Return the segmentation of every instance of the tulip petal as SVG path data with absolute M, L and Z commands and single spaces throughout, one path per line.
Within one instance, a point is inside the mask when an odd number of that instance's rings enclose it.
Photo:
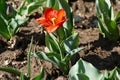
M 56 18 L 57 16 L 57 10 L 55 10 L 52 8 L 47 8 L 44 13 L 45 18 L 51 20 L 52 18 Z
M 57 22 L 56 26 L 57 24 L 60 28 L 62 25 L 66 20 L 66 18 L 65 18 L 61 21 Z
M 56 23 L 58 23 L 67 19 L 65 19 L 66 14 L 64 10 L 65 9 L 61 9 L 59 10 L 58 11 L 57 18 L 56 19 Z
M 45 28 L 48 33 L 51 33 L 55 31 L 58 27 L 58 26 L 51 25 L 46 27 Z
M 42 25 L 49 26 L 50 25 L 49 21 L 46 20 L 45 17 L 42 17 L 35 20 L 40 24 L 44 24 Z

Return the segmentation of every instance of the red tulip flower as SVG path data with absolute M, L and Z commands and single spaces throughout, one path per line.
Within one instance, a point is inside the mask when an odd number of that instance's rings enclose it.
M 36 19 L 39 24 L 43 24 L 44 25 L 47 32 L 49 33 L 53 32 L 62 26 L 62 25 L 66 20 L 66 14 L 64 10 L 65 9 L 56 10 L 52 8 L 47 8 L 44 13 L 43 17 L 41 17 L 37 19 Z

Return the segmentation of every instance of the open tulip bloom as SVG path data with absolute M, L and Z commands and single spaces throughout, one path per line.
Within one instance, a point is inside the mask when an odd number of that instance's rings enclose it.
M 37 19 L 36 19 L 39 24 L 43 24 L 44 25 L 47 32 L 49 33 L 53 32 L 62 26 L 62 25 L 66 20 L 66 14 L 64 10 L 62 9 L 56 10 L 52 8 L 47 8 L 44 13 L 43 17 L 41 17 Z

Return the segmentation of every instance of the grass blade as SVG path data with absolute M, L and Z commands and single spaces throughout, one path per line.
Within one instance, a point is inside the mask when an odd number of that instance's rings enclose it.
M 27 74 L 30 79 L 30 75 L 32 74 L 30 74 L 31 72 L 30 68 L 31 70 L 30 63 L 30 57 L 32 49 L 33 40 L 33 36 L 31 39 L 31 41 L 28 53 L 27 58 Z
M 3 71 L 15 74 L 19 76 L 20 76 L 22 72 L 19 71 L 13 68 L 7 67 L 0 67 L 0 71 Z M 23 74 L 25 80 L 29 80 L 29 78 L 25 75 Z

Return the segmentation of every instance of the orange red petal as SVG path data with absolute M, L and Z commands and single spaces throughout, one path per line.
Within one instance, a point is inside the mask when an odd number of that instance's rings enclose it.
M 44 13 L 45 18 L 49 20 L 52 18 L 56 18 L 57 16 L 57 10 L 55 10 L 52 8 L 47 8 L 45 12 Z
M 66 14 L 64 10 L 63 9 L 57 10 L 56 10 L 52 8 L 47 8 L 44 13 L 43 17 L 41 17 L 37 19 L 36 19 L 39 24 L 43 24 L 44 25 L 47 32 L 50 33 L 54 31 L 60 27 L 62 26 L 62 25 L 66 20 Z M 54 18 L 54 22 L 53 20 Z
M 45 28 L 48 33 L 51 33 L 55 31 L 58 27 L 59 26 L 53 25 L 49 25 L 51 26 L 46 26 Z
M 63 9 L 59 9 L 61 10 L 58 10 L 57 19 L 56 17 L 56 22 L 59 22 L 65 19 L 66 14 L 64 10 Z

